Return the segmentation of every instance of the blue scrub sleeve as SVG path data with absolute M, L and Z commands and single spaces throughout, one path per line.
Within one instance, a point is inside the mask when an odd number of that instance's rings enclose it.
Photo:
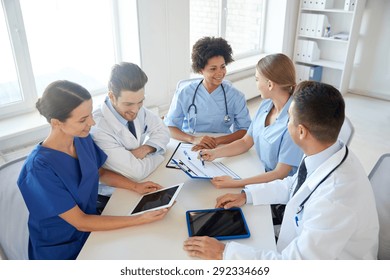
M 234 103 L 234 110 L 235 114 L 234 118 L 235 122 L 234 123 L 234 128 L 236 128 L 232 131 L 243 130 L 247 130 L 250 125 L 251 125 L 251 121 L 249 112 L 246 101 L 244 95 L 237 92 L 236 95 L 238 96 L 238 100 Z
M 286 130 L 283 136 L 281 144 L 279 153 L 278 162 L 284 163 L 294 167 L 294 171 L 293 174 L 289 174 L 289 175 L 293 175 L 296 171 L 296 169 L 299 165 L 303 156 L 303 152 L 300 147 L 295 144 L 292 139 L 288 131 L 289 130 Z
M 50 166 L 45 166 L 37 160 L 32 169 L 25 176 L 23 181 L 19 183 L 25 201 L 31 215 L 39 219 L 42 219 L 58 215 L 67 211 L 74 207 L 76 203 L 74 199 L 61 181 L 51 169 Z
M 180 89 L 182 90 L 176 92 L 173 98 L 168 112 L 165 118 L 164 117 L 164 122 L 166 126 L 173 126 L 179 128 L 181 131 L 184 121 L 185 115 L 182 102 L 179 101 L 179 97 L 180 93 L 182 93 L 183 89 Z

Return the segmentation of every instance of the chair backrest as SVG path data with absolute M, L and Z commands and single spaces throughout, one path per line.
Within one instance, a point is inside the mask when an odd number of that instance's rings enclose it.
M 0 166 L 0 246 L 4 254 L 6 259 L 28 259 L 28 240 L 29 236 L 27 223 L 29 214 L 23 198 L 17 184 L 17 180 L 21 169 L 26 157 L 23 157 L 16 160 L 12 161 Z
M 193 78 L 180 80 L 177 84 L 176 86 L 176 90 L 185 86 L 194 81 L 198 81 L 200 82 L 203 78 L 201 77 L 197 77 L 199 78 Z
M 379 242 L 378 259 L 390 259 L 390 152 L 381 156 L 369 175 L 369 179 L 373 188 L 374 193 L 375 197 L 378 214 L 380 228 L 379 235 Z
M 352 137 L 354 133 L 354 128 L 351 122 L 348 117 L 345 117 L 345 119 L 340 131 L 339 135 L 339 139 L 343 141 L 345 145 L 349 145 L 351 141 Z

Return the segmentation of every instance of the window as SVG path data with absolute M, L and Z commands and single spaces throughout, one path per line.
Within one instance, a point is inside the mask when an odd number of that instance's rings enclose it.
M 222 37 L 226 39 L 232 47 L 235 59 L 247 57 L 255 54 L 259 54 L 262 50 L 262 45 L 263 23 L 265 15 L 265 4 L 266 0 L 190 0 L 190 49 L 199 38 L 206 36 L 211 36 Z
M 113 64 L 122 60 L 121 49 L 125 40 L 121 41 L 118 16 L 121 12 L 122 5 L 126 5 L 128 17 L 136 18 L 136 4 L 130 5 L 121 0 L 81 0 L 2 0 L 4 9 L 0 11 L 0 45 L 2 50 L 0 56 L 0 107 L 2 116 L 15 114 L 24 111 L 32 110 L 38 97 L 42 95 L 44 88 L 54 80 L 65 79 L 81 84 L 93 94 L 106 92 L 108 76 Z
M 0 49 L 2 50 L 0 53 L 0 107 L 6 104 L 11 104 L 22 101 L 23 99 L 20 88 L 18 83 L 17 74 L 15 67 L 11 46 L 7 35 L 8 33 L 3 10 L 0 10 Z

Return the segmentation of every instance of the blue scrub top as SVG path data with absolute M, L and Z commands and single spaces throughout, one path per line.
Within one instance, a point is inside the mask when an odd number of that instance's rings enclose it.
M 287 164 L 293 167 L 289 174 L 290 176 L 296 173 L 298 167 L 303 155 L 303 151 L 294 143 L 288 131 L 287 126 L 289 119 L 288 110 L 293 98 L 291 96 L 277 118 L 274 123 L 268 126 L 265 126 L 265 121 L 268 114 L 271 110 L 273 106 L 273 103 L 271 99 L 267 99 L 262 102 L 247 133 L 253 138 L 255 148 L 259 158 L 263 162 L 266 172 L 274 170 L 279 162 L 282 163 Z
M 106 160 L 107 156 L 93 141 L 90 135 L 85 138 L 75 138 L 74 142 L 77 153 L 78 159 L 72 157 L 68 154 L 38 145 L 34 149 L 27 159 L 19 175 L 18 184 L 29 211 L 28 225 L 29 229 L 29 259 L 53 259 L 57 260 L 68 259 L 76 259 L 89 234 L 88 232 L 81 232 L 58 216 L 78 205 L 82 211 L 88 214 L 96 214 L 96 204 L 98 191 L 99 175 L 98 170 Z
M 231 120 L 225 124 L 224 119 L 226 114 L 224 94 L 221 85 L 210 94 L 202 84 L 198 88 L 194 103 L 197 109 L 197 113 L 195 117 L 195 109 L 192 107 L 188 114 L 188 110 L 192 102 L 195 90 L 200 82 L 197 80 L 177 90 L 174 96 L 167 115 L 164 119 L 164 123 L 168 126 L 174 126 L 187 133 L 192 133 L 193 127 L 196 120 L 195 132 L 224 133 L 231 133 L 240 130 L 247 130 L 250 125 L 251 121 L 244 94 L 236 89 L 227 81 L 223 81 L 222 84 L 225 89 L 228 111 Z M 190 120 L 190 128 L 188 125 Z

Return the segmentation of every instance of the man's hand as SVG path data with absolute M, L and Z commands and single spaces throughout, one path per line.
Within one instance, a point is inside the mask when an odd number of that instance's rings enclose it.
M 225 244 L 213 238 L 206 236 L 194 236 L 196 237 L 191 237 L 187 239 L 184 243 L 184 250 L 187 251 L 190 256 L 194 257 L 198 257 L 203 259 L 214 260 L 221 260 L 223 257 L 223 252 L 225 248 Z
M 224 208 L 226 209 L 234 207 L 239 207 L 245 204 L 246 202 L 246 196 L 245 192 L 241 192 L 243 193 L 235 194 L 226 194 L 217 198 L 216 208 Z
M 139 147 L 130 151 L 136 158 L 141 159 L 145 158 L 148 154 L 153 153 L 156 151 L 156 148 L 152 147 L 148 145 L 143 145 Z

